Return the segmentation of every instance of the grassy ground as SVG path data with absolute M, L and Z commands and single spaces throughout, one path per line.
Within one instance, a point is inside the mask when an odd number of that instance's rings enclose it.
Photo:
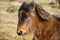
M 17 32 L 17 25 L 18 19 L 17 15 L 18 11 L 17 13 L 19 6 L 20 8 L 21 3 L 17 2 L 0 2 L 0 40 L 32 40 L 32 35 L 22 36 L 18 36 L 16 30 Z
M 17 13 L 19 6 L 20 8 L 21 3 L 17 2 L 0 2 L 0 40 L 32 40 L 32 36 L 33 38 L 32 34 L 23 36 L 18 36 L 16 32 L 17 30 L 18 16 L 17 18 L 18 11 Z M 43 5 L 42 5 L 45 10 L 52 14 L 54 14 L 59 15 L 60 13 L 60 9 L 56 8 L 52 8 L 51 6 L 45 4 Z

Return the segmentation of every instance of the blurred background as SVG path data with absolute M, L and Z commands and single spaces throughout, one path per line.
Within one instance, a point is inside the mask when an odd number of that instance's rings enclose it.
M 32 1 L 36 2 L 36 3 L 41 5 L 45 10 L 52 14 L 57 15 L 59 16 L 60 14 L 60 0 L 0 0 L 0 40 L 32 40 L 33 36 L 33 34 L 21 36 L 18 36 L 16 30 L 17 32 L 17 25 L 18 21 L 18 17 L 17 13 L 18 15 L 18 10 L 21 5 L 24 1 L 27 2 L 31 2 Z

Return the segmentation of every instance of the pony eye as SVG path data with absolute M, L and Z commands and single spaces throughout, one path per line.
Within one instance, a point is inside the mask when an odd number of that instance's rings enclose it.
M 25 12 L 22 13 L 22 18 L 25 18 L 23 19 L 27 18 L 27 16 Z

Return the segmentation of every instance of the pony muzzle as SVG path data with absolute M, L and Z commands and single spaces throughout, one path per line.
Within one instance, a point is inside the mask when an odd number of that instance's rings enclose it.
M 17 34 L 20 35 L 24 35 L 26 33 L 23 31 L 17 31 Z

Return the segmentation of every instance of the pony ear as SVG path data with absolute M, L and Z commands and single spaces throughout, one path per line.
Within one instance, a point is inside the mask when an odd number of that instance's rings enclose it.
M 22 8 L 23 10 L 23 6 L 24 7 L 28 4 L 25 2 L 23 2 L 18 11 L 20 11 Z
M 37 13 L 39 17 L 45 20 L 48 20 L 50 18 L 49 15 L 50 17 L 49 13 L 44 10 L 40 5 L 36 5 L 36 7 L 35 8 Z
M 23 1 L 23 5 L 28 3 L 24 2 Z

